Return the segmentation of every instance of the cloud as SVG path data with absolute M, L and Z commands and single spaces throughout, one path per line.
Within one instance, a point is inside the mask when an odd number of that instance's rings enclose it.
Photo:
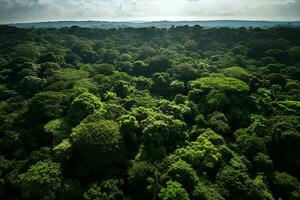
M 52 0 L 0 0 L 0 23 L 5 23 L 17 21 L 28 21 L 39 18 L 45 20 L 49 18 L 55 13 L 53 9 L 56 6 L 51 4 Z
M 0 0 L 0 23 L 39 21 L 72 20 L 133 20 L 196 20 L 219 19 L 239 19 L 262 20 L 300 20 L 300 0 L 210 0 Z

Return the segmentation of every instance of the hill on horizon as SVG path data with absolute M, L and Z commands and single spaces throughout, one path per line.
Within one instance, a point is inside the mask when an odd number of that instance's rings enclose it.
M 21 23 L 12 23 L 7 25 L 16 27 L 21 28 L 59 28 L 77 26 L 85 28 L 102 28 L 106 29 L 115 28 L 127 28 L 125 27 L 138 28 L 152 27 L 163 28 L 169 28 L 173 26 L 193 26 L 197 25 L 207 27 L 222 27 L 239 28 L 244 27 L 248 28 L 251 27 L 268 28 L 281 26 L 288 27 L 300 27 L 300 21 L 258 21 L 236 20 L 210 20 L 208 21 L 135 21 L 137 22 L 130 21 L 126 22 L 108 21 L 55 21 L 43 22 Z

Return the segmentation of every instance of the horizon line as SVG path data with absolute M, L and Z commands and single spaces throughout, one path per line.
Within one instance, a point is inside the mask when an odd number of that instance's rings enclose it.
M 118 23 L 142 23 L 161 22 L 208 22 L 227 21 L 231 21 L 250 22 L 266 22 L 285 23 L 296 22 L 300 22 L 300 18 L 299 20 L 267 20 L 261 19 L 257 20 L 249 19 L 221 19 L 197 20 L 165 20 L 161 19 L 163 20 L 59 20 L 41 21 L 21 22 L 1 23 L 0 24 L 3 25 L 23 24 L 38 23 L 48 23 L 67 22 L 99 22 Z

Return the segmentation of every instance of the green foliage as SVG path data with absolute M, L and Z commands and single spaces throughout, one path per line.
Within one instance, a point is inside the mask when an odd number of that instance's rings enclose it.
M 143 61 L 139 60 L 137 62 L 136 60 L 133 64 L 131 73 L 134 75 L 138 76 L 142 75 L 146 75 L 147 74 L 149 69 L 148 65 L 146 65 Z
M 262 153 L 258 153 L 253 159 L 253 167 L 256 171 L 265 172 L 266 174 L 272 171 L 273 169 L 273 162 L 270 157 L 270 156 L 267 155 Z
M 182 184 L 183 187 L 188 191 L 192 191 L 196 185 L 198 181 L 198 177 L 196 172 L 192 167 L 192 166 L 184 161 L 180 160 L 179 160 L 172 164 L 171 165 L 167 171 L 167 176 L 173 181 L 175 181 Z
M 185 123 L 179 120 L 174 119 L 173 117 L 162 114 L 156 114 L 147 118 L 141 122 L 144 128 L 142 132 L 142 140 L 143 144 L 150 144 L 156 146 L 166 146 L 172 148 L 176 147 L 178 145 L 182 144 L 187 138 L 187 134 L 183 132 L 184 126 L 185 128 Z
M 230 67 L 223 70 L 224 75 L 228 77 L 232 77 L 246 82 L 248 81 L 250 75 L 249 74 L 246 70 L 240 67 Z
M 300 48 L 297 46 L 295 46 L 288 50 L 288 53 L 290 58 L 290 62 L 293 64 L 299 63 L 300 62 L 299 58 L 300 52 Z
M 82 198 L 82 191 L 80 181 L 79 181 L 75 179 L 66 179 L 65 181 L 64 179 L 62 186 L 58 195 L 58 199 L 64 200 L 73 199 L 78 200 Z
M 250 179 L 247 173 L 247 168 L 245 164 L 241 158 L 235 157 L 230 160 L 229 166 L 227 165 L 219 172 L 218 177 L 218 183 L 222 189 L 222 194 L 223 192 L 224 197 L 229 197 L 232 199 L 251 198 L 250 185 Z
M 194 88 L 193 89 L 189 91 L 188 96 L 190 100 L 196 103 L 199 103 L 201 100 L 201 98 L 204 92 L 202 91 L 204 90 Z
M 197 48 L 197 42 L 194 40 L 189 40 L 185 42 L 184 45 L 186 49 L 191 50 L 196 50 Z
M 128 171 L 128 180 L 131 185 L 138 188 L 142 188 L 145 189 L 145 187 L 148 183 L 147 178 L 153 176 L 155 171 L 155 167 L 149 163 L 145 161 L 139 161 L 137 162 L 132 162 L 130 167 Z
M 167 184 L 166 188 L 162 188 L 160 192 L 160 195 L 161 199 L 166 200 L 188 200 L 190 199 L 188 194 L 184 188 L 182 188 L 182 185 L 180 183 L 172 181 L 168 181 Z
M 43 122 L 50 121 L 48 120 L 59 118 L 64 115 L 69 105 L 69 99 L 67 95 L 63 93 L 59 92 L 54 92 L 49 91 L 45 92 L 37 93 L 31 100 L 29 104 L 29 109 L 28 114 L 32 119 Z
M 76 124 L 77 124 L 89 115 L 101 108 L 102 106 L 100 99 L 92 94 L 87 92 L 85 92 L 81 94 L 73 100 L 68 111 L 68 118 L 71 123 Z
M 53 144 L 58 144 L 63 140 L 67 138 L 70 134 L 69 132 L 71 128 L 69 124 L 68 125 L 65 119 L 54 119 L 45 124 L 43 128 L 46 133 L 48 133 L 52 134 L 53 138 Z
M 148 181 L 153 177 L 155 177 L 155 173 L 156 169 L 150 162 L 142 161 L 133 161 L 130 166 L 128 170 L 128 181 L 131 189 L 130 189 L 133 196 L 137 199 L 144 199 L 148 197 L 149 196 L 149 192 L 147 188 L 152 183 Z
M 224 106 L 228 105 L 230 101 L 224 92 L 222 92 L 217 90 L 213 90 L 209 92 L 206 97 L 206 102 L 209 107 L 212 110 L 221 110 Z
M 215 111 L 215 112 L 209 115 L 209 118 L 208 123 L 210 127 L 211 128 L 215 131 L 224 135 L 228 134 L 230 132 L 231 128 L 228 124 L 228 121 L 225 115 L 222 113 Z
M 60 144 L 56 145 L 53 149 L 53 154 L 54 154 L 53 156 L 55 160 L 55 161 L 60 162 L 64 162 L 70 159 L 72 151 L 72 147 L 70 142 L 68 141 L 70 140 L 63 140 Z
M 60 164 L 49 161 L 41 161 L 31 166 L 25 173 L 19 175 L 19 182 L 21 189 L 23 198 L 28 198 L 49 199 L 55 199 L 57 191 L 61 188 L 62 182 L 62 174 Z
M 124 146 L 119 130 L 118 124 L 112 121 L 106 121 L 100 121 L 88 123 L 82 123 L 73 129 L 71 136 L 71 142 L 74 148 L 78 149 L 82 158 L 87 165 L 91 167 L 91 169 L 96 170 L 100 168 L 100 167 L 104 168 L 113 164 L 123 163 L 124 157 Z
M 282 101 L 278 102 L 279 106 L 288 111 L 294 113 L 292 112 L 296 113 L 300 111 L 300 101 L 290 101 L 286 100 L 288 101 Z
M 67 27 L 59 29 L 51 28 L 18 29 L 12 26 L 0 26 L 0 199 L 126 199 L 130 200 L 149 199 L 165 199 L 248 200 L 300 199 L 299 173 L 300 165 L 300 119 L 299 115 L 300 87 L 299 53 L 300 29 L 289 27 L 263 28 L 205 28 L 198 26 L 183 26 L 179 25 L 166 28 L 123 28 L 109 29 L 93 28 Z M 162 22 L 160 26 L 164 27 L 167 23 Z
M 112 75 L 115 69 L 113 65 L 109 64 L 96 64 L 94 65 L 92 70 L 94 74 L 100 74 L 98 73 L 102 74 L 107 75 Z
M 229 77 L 204 77 L 191 82 L 191 86 L 197 88 L 205 90 L 216 89 L 229 92 L 245 92 L 249 91 L 249 86 L 244 82 L 235 78 Z
M 18 86 L 18 88 L 19 92 L 25 96 L 30 96 L 40 91 L 46 85 L 47 81 L 44 79 L 39 78 L 35 76 L 25 76 L 21 81 Z
M 104 200 L 102 199 L 109 200 L 119 200 L 124 199 L 124 196 L 122 192 L 119 188 L 123 183 L 122 182 L 122 181 L 115 179 L 108 179 L 110 180 L 106 180 L 100 183 L 96 183 L 91 185 L 89 189 L 83 194 L 84 200 Z
M 251 198 L 256 199 L 271 200 L 275 200 L 275 199 L 269 189 L 266 183 L 266 181 L 264 177 L 259 175 L 260 176 L 254 177 L 256 178 L 252 181 L 253 197 Z
M 247 133 L 246 131 L 246 133 L 238 135 L 236 139 L 237 146 L 239 150 L 241 153 L 249 158 L 250 158 L 258 154 L 259 153 L 265 153 L 266 151 L 265 141 L 261 138 L 256 136 L 257 135 L 251 135 L 251 133 Z
M 223 141 L 222 137 L 209 130 L 208 129 L 208 133 L 204 133 L 199 136 L 195 142 L 192 142 L 185 147 L 176 149 L 173 155 L 171 155 L 171 158 L 176 160 L 181 159 L 192 165 L 194 169 L 202 170 L 210 172 L 218 169 L 222 162 L 222 156 L 221 147 L 223 146 L 220 146 Z M 211 134 L 213 135 L 215 136 L 211 136 Z
M 56 72 L 60 71 L 61 69 L 61 67 L 56 63 L 50 62 L 46 62 L 48 63 L 42 63 L 40 66 L 40 68 L 38 72 L 40 76 L 45 77 L 46 77 L 50 76 Z
M 17 44 L 19 45 L 15 46 L 14 51 L 17 57 L 24 57 L 22 56 L 29 58 L 34 59 L 38 57 L 40 53 L 39 47 L 35 44 L 32 42 L 25 42 L 27 43 Z
M 174 76 L 178 79 L 184 81 L 188 81 L 196 79 L 199 76 L 198 73 L 195 68 L 191 65 L 187 63 L 179 65 L 176 66 L 173 66 L 171 70 Z
M 153 93 L 164 96 L 168 96 L 168 89 L 171 83 L 171 78 L 169 74 L 167 73 L 154 73 L 152 77 L 153 84 L 151 89 L 153 92 Z
M 149 70 L 150 74 L 152 74 L 156 72 L 163 72 L 165 71 L 172 66 L 172 65 L 171 61 L 167 58 L 163 56 L 156 56 L 152 58 L 151 59 L 149 63 Z
M 150 89 L 150 88 L 152 84 L 152 80 L 148 78 L 146 78 L 142 76 L 141 76 L 139 77 L 138 77 L 134 79 L 135 87 L 139 90 L 146 90 Z
M 129 82 L 120 80 L 121 81 L 117 81 L 113 86 L 113 87 L 112 91 L 116 93 L 119 97 L 123 98 L 125 97 L 135 89 L 129 85 L 131 84 Z
M 296 194 L 292 192 L 299 191 L 299 188 L 300 184 L 296 178 L 284 172 L 281 173 L 276 171 L 273 180 L 273 186 L 275 194 L 278 198 L 287 199 L 293 199 L 293 196 Z
M 212 200 L 224 200 L 224 199 L 221 195 L 216 188 L 211 185 L 204 184 L 204 183 L 200 181 L 197 185 L 195 189 L 192 194 L 193 198 L 191 199 L 195 199 Z

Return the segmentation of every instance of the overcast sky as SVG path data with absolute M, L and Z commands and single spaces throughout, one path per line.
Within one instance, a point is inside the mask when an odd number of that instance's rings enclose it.
M 300 20 L 300 0 L 0 0 L 0 23 L 29 22 L 69 20 L 100 20 L 121 21 L 144 20 L 142 21 L 165 20 L 204 20 L 227 19 L 260 20 L 278 20 L 282 21 L 291 20 Z

